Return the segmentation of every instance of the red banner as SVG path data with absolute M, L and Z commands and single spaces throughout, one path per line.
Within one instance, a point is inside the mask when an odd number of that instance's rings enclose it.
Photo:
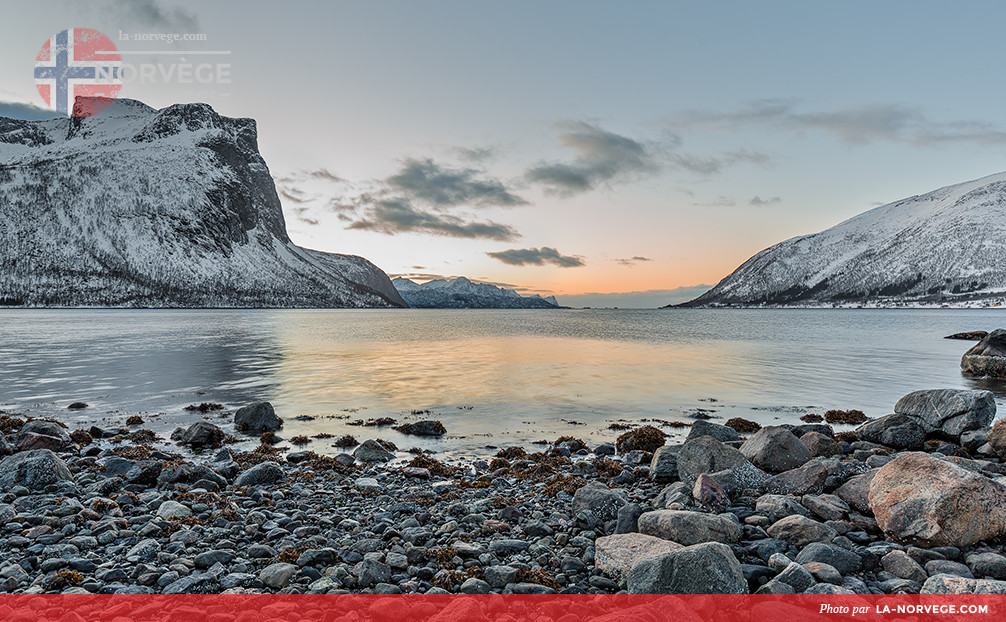
M 933 621 L 954 618 L 978 621 L 1001 620 L 1006 611 L 1006 595 L 887 595 L 869 596 L 839 595 L 736 596 L 714 595 L 428 595 L 232 595 L 0 595 L 0 620 L 7 622 L 352 622 L 579 622 L 584 621 L 623 622 L 798 622 L 805 620 Z

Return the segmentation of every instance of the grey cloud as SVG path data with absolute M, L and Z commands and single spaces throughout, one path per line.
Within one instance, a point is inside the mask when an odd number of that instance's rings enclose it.
M 720 196 L 716 199 L 708 202 L 696 202 L 692 205 L 703 207 L 731 207 L 736 205 L 736 201 L 730 197 Z
M 196 14 L 177 6 L 169 6 L 158 0 L 106 0 L 103 4 L 104 12 L 125 21 L 128 25 L 148 26 L 163 29 L 167 32 L 174 31 L 181 33 L 194 33 L 199 31 L 199 22 Z
M 686 170 L 690 172 L 705 176 L 721 173 L 727 167 L 740 163 L 748 163 L 762 165 L 767 165 L 772 161 L 769 155 L 760 152 L 745 150 L 724 152 L 719 156 L 701 156 L 684 153 L 676 153 L 669 156 L 671 164 L 677 168 Z
M 38 106 L 31 104 L 15 102 L 0 101 L 0 117 L 5 117 L 20 120 L 34 121 L 39 120 L 52 119 L 61 116 L 57 112 Z
M 536 265 L 540 266 L 548 264 L 552 264 L 561 267 L 578 267 L 586 265 L 581 256 L 563 256 L 555 248 L 547 247 L 540 248 L 516 249 L 485 253 L 490 257 L 498 260 L 506 264 L 515 266 Z
M 307 175 L 316 179 L 326 180 L 339 183 L 346 181 L 324 168 L 315 170 L 307 172 Z
M 718 112 L 691 110 L 683 112 L 670 119 L 671 125 L 677 127 L 707 126 L 729 129 L 752 126 L 767 126 L 797 131 L 814 130 L 829 133 L 850 144 L 865 144 L 878 141 L 900 142 L 919 145 L 928 145 L 957 142 L 984 145 L 1000 145 L 1006 143 L 1006 130 L 986 121 L 974 120 L 939 121 L 930 117 L 921 108 L 892 103 L 868 103 L 839 109 L 807 112 L 798 110 L 798 100 L 790 99 L 757 100 L 736 111 Z
M 647 262 L 652 261 L 650 258 L 641 256 L 636 256 L 629 258 L 618 258 L 614 260 L 621 265 L 630 266 L 637 264 L 635 263 L 643 262 Z
M 362 217 L 351 222 L 347 228 L 374 231 L 391 235 L 399 233 L 422 233 L 460 238 L 481 238 L 502 241 L 511 241 L 520 237 L 517 231 L 510 226 L 490 221 L 482 222 L 465 220 L 454 215 L 433 213 L 414 208 L 409 201 L 398 198 L 377 201 L 364 208 Z
M 542 185 L 548 193 L 560 196 L 571 196 L 591 190 L 602 184 L 658 173 L 660 169 L 657 157 L 652 148 L 639 141 L 604 130 L 598 126 L 582 122 L 561 124 L 564 131 L 559 136 L 561 143 L 576 154 L 576 158 L 568 162 L 542 162 L 528 169 L 524 175 L 528 181 Z
M 451 168 L 443 166 L 428 158 L 426 159 L 407 159 L 398 173 L 387 178 L 385 182 L 391 191 L 401 193 L 412 198 L 438 207 L 469 206 L 513 206 L 526 205 L 527 201 L 509 191 L 503 183 L 496 179 L 486 176 L 483 172 L 468 168 Z
M 476 147 L 472 148 L 460 147 L 454 147 L 453 152 L 461 159 L 470 162 L 483 162 L 494 158 L 497 154 L 497 149 L 493 147 Z
M 295 203 L 312 203 L 318 199 L 351 229 L 375 231 L 391 235 L 399 233 L 422 233 L 441 236 L 511 241 L 522 237 L 512 226 L 490 221 L 480 221 L 455 212 L 458 208 L 507 207 L 526 205 L 527 201 L 515 194 L 502 182 L 483 171 L 472 168 L 445 166 L 429 158 L 415 159 L 403 160 L 399 170 L 387 178 L 355 183 L 350 182 L 324 168 L 311 171 L 304 171 L 278 179 L 280 195 Z M 310 196 L 297 187 L 307 183 L 309 188 L 317 189 L 319 181 L 325 183 L 320 197 Z
M 764 199 L 757 195 L 750 200 L 749 204 L 753 206 L 765 206 L 779 203 L 782 201 L 781 197 L 776 196 Z

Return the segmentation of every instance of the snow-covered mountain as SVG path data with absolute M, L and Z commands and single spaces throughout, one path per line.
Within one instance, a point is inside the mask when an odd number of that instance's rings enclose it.
M 819 233 L 789 239 L 756 254 L 707 293 L 681 306 L 824 305 L 865 304 L 883 306 L 924 304 L 970 306 L 1003 303 L 1006 296 L 1006 172 L 947 187 L 875 208 Z
M 459 277 L 452 279 L 438 279 L 420 284 L 406 278 L 394 278 L 392 283 L 410 307 L 421 308 L 560 308 L 554 296 L 544 297 L 537 295 L 522 296 L 513 290 L 495 286 L 487 283 L 476 283 L 464 277 Z
M 223 118 L 206 104 L 183 104 L 155 110 L 137 101 L 119 99 L 93 117 L 24 121 L 0 117 L 0 304 L 25 306 L 320 307 L 381 307 L 405 305 L 385 273 L 362 257 L 324 253 L 295 246 L 287 235 L 281 205 L 266 164 L 258 151 L 255 120 Z

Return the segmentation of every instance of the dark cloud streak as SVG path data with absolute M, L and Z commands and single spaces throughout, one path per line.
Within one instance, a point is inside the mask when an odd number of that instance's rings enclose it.
M 543 247 L 540 248 L 516 249 L 485 253 L 490 257 L 498 260 L 508 265 L 517 266 L 535 265 L 540 266 L 550 264 L 565 268 L 574 267 L 580 267 L 586 264 L 581 256 L 563 256 L 555 248 Z

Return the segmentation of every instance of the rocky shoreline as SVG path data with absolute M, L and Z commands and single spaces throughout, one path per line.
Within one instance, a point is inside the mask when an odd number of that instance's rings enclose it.
M 669 446 L 660 430 L 645 425 L 625 433 L 614 443 L 588 447 L 583 441 L 565 436 L 531 454 L 519 447 L 503 448 L 494 458 L 447 465 L 424 453 L 409 454 L 372 439 L 334 457 L 270 446 L 268 434 L 282 423 L 266 403 L 237 411 L 234 427 L 248 433 L 263 433 L 263 443 L 253 451 L 231 452 L 221 429 L 201 421 L 173 437 L 202 451 L 175 453 L 139 430 L 68 430 L 56 422 L 0 416 L 0 553 L 0 591 L 7 593 L 726 593 L 813 594 L 1006 593 L 1006 424 L 992 426 L 996 404 L 990 392 L 943 389 L 916 392 L 901 398 L 891 415 L 865 422 L 854 431 L 837 433 L 826 423 L 764 427 L 744 420 L 694 422 L 685 443 Z

